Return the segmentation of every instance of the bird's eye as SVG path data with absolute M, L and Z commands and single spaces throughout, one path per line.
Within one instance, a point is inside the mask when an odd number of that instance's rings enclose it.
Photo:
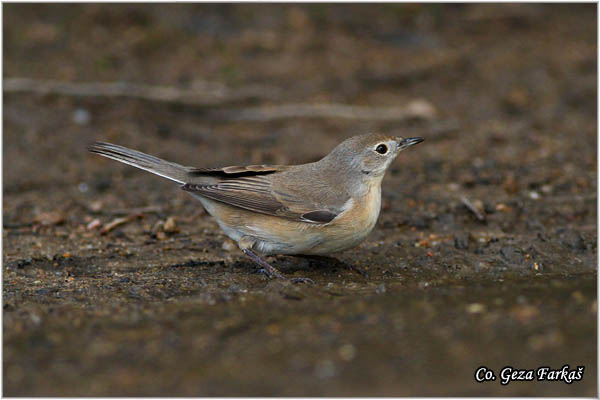
M 380 144 L 376 147 L 375 151 L 378 153 L 383 155 L 387 153 L 388 151 L 388 147 L 384 144 Z

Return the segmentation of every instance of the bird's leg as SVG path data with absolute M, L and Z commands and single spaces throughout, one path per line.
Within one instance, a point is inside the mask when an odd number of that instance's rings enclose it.
M 249 257 L 255 262 L 262 267 L 263 267 L 267 275 L 271 278 L 276 278 L 286 280 L 288 279 L 282 274 L 274 267 L 269 264 L 250 249 L 242 249 L 243 253 Z
M 274 267 L 269 264 L 255 253 L 252 250 L 252 249 L 256 242 L 252 237 L 244 236 L 239 239 L 238 244 L 239 248 L 243 251 L 243 253 L 252 259 L 256 263 L 263 268 L 269 278 L 276 278 L 286 280 L 288 279 Z
M 288 280 L 294 283 L 314 283 L 311 279 L 307 278 L 295 278 L 289 279 L 284 276 L 278 269 L 272 266 L 251 250 L 255 243 L 255 242 L 252 238 L 245 236 L 238 241 L 238 245 L 244 254 L 251 258 L 256 263 L 263 268 L 269 278 L 275 278 L 284 280 Z

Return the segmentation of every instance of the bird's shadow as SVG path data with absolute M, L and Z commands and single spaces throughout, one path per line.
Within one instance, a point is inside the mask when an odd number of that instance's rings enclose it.
M 355 272 L 368 279 L 366 272 L 351 264 L 345 262 L 333 257 L 327 256 L 299 255 L 292 255 L 288 256 L 274 256 L 271 263 L 284 273 L 292 273 L 297 271 L 306 272 L 311 271 L 329 274 L 334 274 L 342 270 Z

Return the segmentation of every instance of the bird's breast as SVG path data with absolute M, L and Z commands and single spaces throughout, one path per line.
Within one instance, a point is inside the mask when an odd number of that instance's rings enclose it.
M 347 209 L 342 213 L 327 227 L 329 243 L 323 243 L 324 250 L 329 251 L 340 251 L 356 245 L 366 238 L 376 224 L 380 212 L 381 204 L 381 187 L 378 181 L 374 184 L 370 185 L 363 195 L 354 197 L 350 200 Z

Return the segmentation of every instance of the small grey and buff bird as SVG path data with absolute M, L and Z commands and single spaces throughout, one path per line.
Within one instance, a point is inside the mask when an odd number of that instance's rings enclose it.
M 284 254 L 289 255 L 326 255 L 353 247 L 363 241 L 375 226 L 381 208 L 381 183 L 386 171 L 399 152 L 424 140 L 420 137 L 404 138 L 378 134 L 367 134 L 348 138 L 320 160 L 312 163 L 291 166 L 273 165 L 230 166 L 221 168 L 197 168 L 184 166 L 114 144 L 97 142 L 88 147 L 89 151 L 136 167 L 174 181 L 200 201 L 208 213 L 213 216 L 226 235 L 236 242 L 241 250 L 263 268 L 270 277 L 286 279 L 281 273 L 258 255 Z

